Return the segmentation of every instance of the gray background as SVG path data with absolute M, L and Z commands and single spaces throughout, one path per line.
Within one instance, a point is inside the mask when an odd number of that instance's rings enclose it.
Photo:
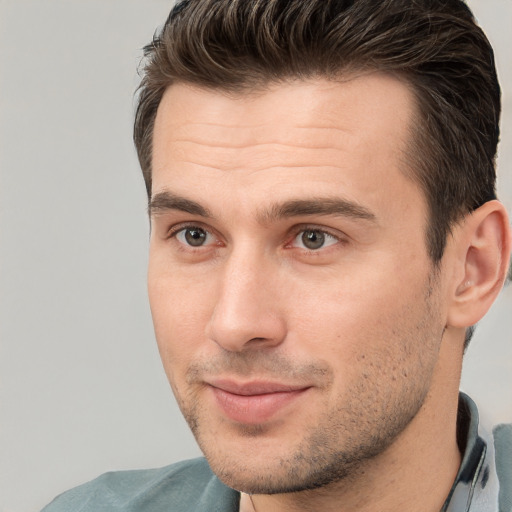
M 36 512 L 59 492 L 108 470 L 160 466 L 199 453 L 174 403 L 157 354 L 146 297 L 145 274 L 148 233 L 144 189 L 131 141 L 132 95 L 137 82 L 136 68 L 142 48 L 168 13 L 171 2 L 158 0 L 0 0 L 0 249 L 1 278 L 0 287 L 0 512 Z M 475 397 L 492 422 L 512 421 L 512 286 L 507 287 L 477 333 L 465 361 L 463 388 Z M 504 95 L 503 135 L 499 163 L 499 190 L 502 199 L 512 211 L 512 0 L 473 0 L 469 2 L 495 46 Z

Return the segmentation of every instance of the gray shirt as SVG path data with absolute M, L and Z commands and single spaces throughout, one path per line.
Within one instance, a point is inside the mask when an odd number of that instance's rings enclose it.
M 107 473 L 92 481 L 64 493 L 44 508 L 42 512 L 239 512 L 240 493 L 224 485 L 213 473 L 203 457 L 158 469 L 113 472 Z M 461 393 L 459 402 L 458 425 L 458 440 L 463 458 L 458 474 L 441 512 L 512 512 L 512 425 L 501 425 L 494 429 L 494 437 L 485 433 L 480 426 L 476 405 L 470 398 Z

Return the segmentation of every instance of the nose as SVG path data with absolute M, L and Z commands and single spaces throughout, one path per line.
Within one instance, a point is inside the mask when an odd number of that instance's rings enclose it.
M 286 334 L 286 324 L 281 312 L 282 306 L 279 299 L 279 287 L 278 270 L 273 270 L 271 262 L 265 260 L 264 256 L 249 255 L 240 250 L 239 253 L 232 253 L 223 268 L 219 285 L 217 300 L 212 314 L 206 328 L 206 336 L 225 350 L 239 352 L 252 348 L 274 347 L 282 343 Z

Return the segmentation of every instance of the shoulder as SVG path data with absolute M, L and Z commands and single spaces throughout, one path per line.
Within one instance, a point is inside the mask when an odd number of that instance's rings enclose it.
M 117 511 L 130 512 L 168 512 L 174 510 L 182 512 L 190 511 L 199 512 L 234 512 L 238 510 L 239 494 L 222 484 L 212 472 L 204 458 L 200 458 L 157 469 L 113 472 L 104 474 L 92 481 L 70 490 L 59 496 L 41 512 L 113 512 Z
M 501 424 L 496 426 L 493 430 L 495 452 L 496 466 L 500 487 L 499 495 L 500 511 L 512 511 L 512 424 Z

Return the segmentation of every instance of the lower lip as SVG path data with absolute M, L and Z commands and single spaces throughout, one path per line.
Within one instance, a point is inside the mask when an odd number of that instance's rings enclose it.
M 247 424 L 260 424 L 266 422 L 305 393 L 309 388 L 291 391 L 277 392 L 254 395 L 239 395 L 231 393 L 215 387 L 211 387 L 217 404 L 226 416 L 235 422 Z

